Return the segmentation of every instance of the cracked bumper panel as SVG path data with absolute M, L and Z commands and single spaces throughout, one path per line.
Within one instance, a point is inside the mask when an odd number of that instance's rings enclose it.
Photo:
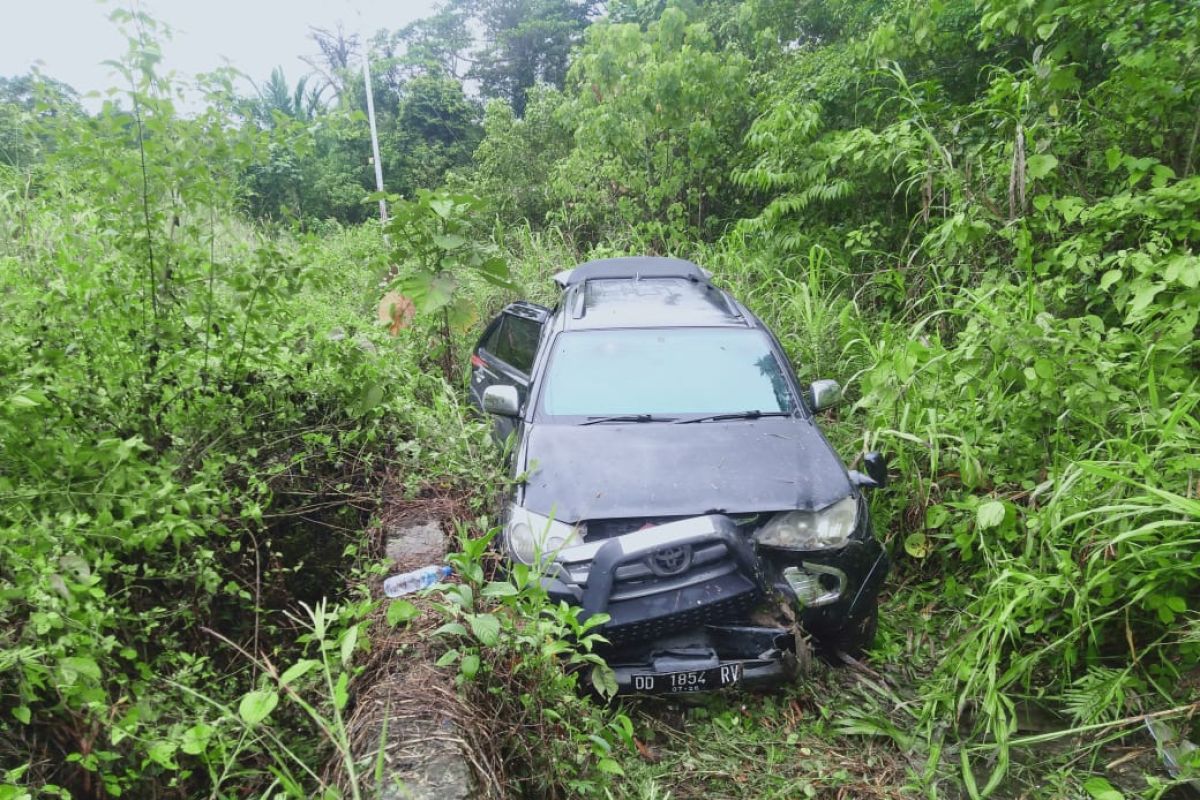
M 734 687 L 750 688 L 773 685 L 793 678 L 796 669 L 794 633 L 786 629 L 751 626 L 723 625 L 705 627 L 691 634 L 677 635 L 642 646 L 640 650 L 620 649 L 608 655 L 608 660 L 615 674 L 619 694 L 665 694 L 702 692 Z
M 881 588 L 889 568 L 888 556 L 873 535 L 868 535 L 864 540 L 851 542 L 839 550 L 802 552 L 760 547 L 759 552 L 772 585 L 786 597 L 797 597 L 796 587 L 803 589 L 806 583 L 812 587 L 808 599 L 818 598 L 819 602 L 806 605 L 799 599 L 799 618 L 804 628 L 818 636 L 845 628 L 869 613 Z

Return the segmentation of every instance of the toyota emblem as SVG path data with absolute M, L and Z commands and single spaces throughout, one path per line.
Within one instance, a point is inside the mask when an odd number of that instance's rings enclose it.
M 654 553 L 647 559 L 648 565 L 653 573 L 660 577 L 666 577 L 678 575 L 684 572 L 690 567 L 692 559 L 692 550 L 690 546 L 686 545 L 662 549 Z

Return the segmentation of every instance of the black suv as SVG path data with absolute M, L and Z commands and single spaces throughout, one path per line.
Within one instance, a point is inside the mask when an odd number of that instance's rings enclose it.
M 855 653 L 874 639 L 879 590 L 888 568 L 887 557 L 873 534 L 862 489 L 884 484 L 887 466 L 877 453 L 864 456 L 866 474 L 847 470 L 816 424 L 812 413 L 841 400 L 834 381 L 818 381 L 803 392 L 778 341 L 764 325 L 693 263 L 675 259 L 640 257 L 591 261 L 554 277 L 563 292 L 554 310 L 522 301 L 510 306 L 488 326 L 472 356 L 470 391 L 474 404 L 494 416 L 498 437 L 515 436 L 513 473 L 523 477 L 507 511 L 502 546 L 508 559 L 542 566 L 550 596 L 611 617 L 602 630 L 613 646 L 605 653 L 623 692 L 680 692 L 775 681 L 791 673 L 798 633 L 802 629 L 827 651 Z

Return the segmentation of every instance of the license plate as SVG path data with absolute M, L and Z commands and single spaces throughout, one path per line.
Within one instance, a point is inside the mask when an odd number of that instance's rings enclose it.
M 652 693 L 682 693 L 707 691 L 737 684 L 742 680 L 743 668 L 742 663 L 733 663 L 702 670 L 693 670 L 667 673 L 633 674 L 632 679 L 634 691 Z

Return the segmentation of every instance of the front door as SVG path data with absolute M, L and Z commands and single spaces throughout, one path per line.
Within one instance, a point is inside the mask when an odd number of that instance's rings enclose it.
M 528 302 L 518 302 L 507 307 L 486 329 L 471 357 L 470 395 L 473 403 L 482 410 L 482 394 L 491 385 L 511 385 L 516 387 L 522 409 L 528 398 L 530 374 L 538 346 L 543 326 L 550 313 L 549 309 Z M 517 420 L 493 415 L 496 436 L 503 442 L 515 429 Z

